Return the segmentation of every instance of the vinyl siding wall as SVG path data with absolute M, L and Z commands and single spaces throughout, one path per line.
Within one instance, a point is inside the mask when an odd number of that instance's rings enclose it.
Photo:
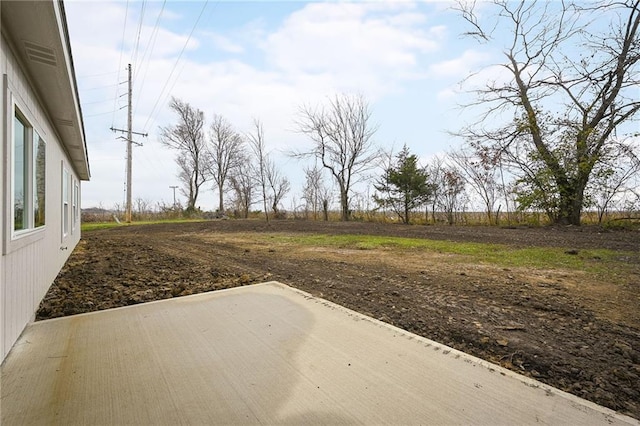
M 1 207 L 3 220 L 0 229 L 0 239 L 2 243 L 2 255 L 0 263 L 0 360 L 3 360 L 27 324 L 33 320 L 40 302 L 80 238 L 79 217 L 74 228 L 72 219 L 73 187 L 75 181 L 80 188 L 79 180 L 46 113 L 4 36 L 2 36 L 0 52 L 0 69 L 2 76 L 2 103 L 0 107 L 1 128 L 0 133 L 3 142 L 2 159 L 0 173 L 3 178 Z M 45 226 L 23 235 L 14 236 L 12 223 L 11 174 L 11 151 L 13 136 L 14 108 L 18 108 L 32 126 L 46 143 L 46 171 Z M 62 217 L 62 193 L 63 167 L 68 171 L 69 215 L 68 235 L 63 236 Z

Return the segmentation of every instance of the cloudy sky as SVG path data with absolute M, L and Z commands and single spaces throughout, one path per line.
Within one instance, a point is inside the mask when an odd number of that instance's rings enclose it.
M 176 122 L 167 105 L 172 95 L 204 111 L 206 119 L 221 113 L 241 132 L 249 131 L 253 117 L 263 121 L 267 147 L 292 183 L 292 194 L 299 198 L 305 165 L 283 154 L 292 149 L 303 149 L 311 143 L 295 131 L 295 113 L 301 104 L 316 105 L 335 93 L 362 93 L 369 101 L 379 128 L 374 138 L 379 146 L 400 148 L 404 144 L 424 160 L 461 144 L 446 133 L 457 129 L 466 118 L 457 106 L 462 100 L 459 83 L 471 73 L 500 60 L 500 52 L 460 35 L 467 29 L 457 13 L 450 9 L 451 3 L 395 1 L 386 2 L 322 3 L 257 1 L 253 2 L 118 1 L 114 2 L 70 0 L 65 5 L 85 124 L 92 179 L 83 184 L 83 207 L 124 205 L 126 144 L 110 128 L 126 129 L 127 63 L 133 66 L 133 130 L 150 136 L 134 138 L 144 145 L 133 149 L 133 199 L 171 203 L 173 196 L 170 186 L 179 184 L 174 163 L 175 153 L 161 146 L 158 139 L 159 127 Z M 217 197 L 209 183 L 197 202 L 203 209 L 215 209 Z

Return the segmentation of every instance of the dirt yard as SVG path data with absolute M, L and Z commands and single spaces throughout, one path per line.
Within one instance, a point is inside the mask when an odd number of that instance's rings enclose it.
M 525 228 L 412 226 L 353 223 L 228 221 L 134 226 L 87 232 L 40 306 L 39 320 L 272 280 L 276 280 L 521 373 L 558 388 L 640 419 L 640 232 L 606 232 L 596 228 Z M 358 250 L 353 248 L 298 246 L 270 236 L 284 233 L 363 234 L 415 237 L 440 240 L 490 242 L 516 247 L 543 246 L 566 248 L 568 257 L 590 248 L 608 248 L 620 252 L 620 258 L 632 271 L 615 284 L 581 271 L 508 268 L 470 262 L 459 256 L 423 250 L 383 249 Z

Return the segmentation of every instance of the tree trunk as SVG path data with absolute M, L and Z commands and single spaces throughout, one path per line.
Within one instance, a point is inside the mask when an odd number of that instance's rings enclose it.
M 344 221 L 349 221 L 350 218 L 349 211 L 348 195 L 346 190 L 342 184 L 340 185 L 341 207 L 341 220 Z
M 493 213 L 491 208 L 487 202 L 486 209 L 486 213 L 488 220 L 488 225 L 492 225 Z
M 193 194 L 192 199 L 192 204 L 191 206 L 193 212 L 196 208 L 195 204 L 196 204 L 199 193 L 199 182 L 198 184 L 199 177 L 199 173 L 197 169 L 194 172 L 195 177 L 194 178 L 192 194 Z
M 195 210 L 195 206 L 196 198 L 194 194 L 194 186 L 192 181 L 190 182 L 189 183 L 189 194 L 187 203 L 187 207 L 186 209 L 189 213 L 194 211 Z
M 219 186 L 218 184 L 219 196 L 219 206 L 218 211 L 222 213 L 223 211 L 224 213 L 224 203 L 223 188 L 221 184 Z
M 568 225 L 581 226 L 581 218 L 584 196 L 584 191 L 587 184 L 577 183 L 560 189 L 560 199 L 559 208 L 555 223 L 561 225 Z
M 409 224 L 409 206 L 408 202 L 405 201 L 404 206 L 404 212 L 403 223 L 408 224 Z

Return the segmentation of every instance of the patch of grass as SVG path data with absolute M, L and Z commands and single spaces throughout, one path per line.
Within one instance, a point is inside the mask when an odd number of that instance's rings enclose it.
M 99 222 L 81 223 L 81 230 L 82 232 L 113 228 L 117 227 L 126 226 L 132 226 L 145 225 L 167 223 L 177 223 L 196 222 L 200 222 L 207 221 L 204 219 L 167 219 L 163 220 L 143 221 L 136 221 L 129 223 L 123 222 L 119 223 L 115 222 Z
M 630 255 L 634 259 L 638 254 L 602 249 L 590 249 L 580 250 L 575 254 L 571 254 L 567 248 L 555 247 L 538 247 L 516 248 L 507 245 L 489 244 L 470 242 L 460 242 L 396 237 L 361 235 L 279 235 L 270 236 L 272 242 L 280 242 L 284 244 L 366 250 L 378 249 L 401 250 L 422 250 L 429 252 L 457 255 L 458 259 L 454 258 L 450 261 L 471 262 L 483 262 L 505 267 L 524 267 L 544 269 L 555 269 L 560 268 L 572 270 L 580 270 L 593 273 L 604 274 L 611 272 L 612 268 L 628 268 L 630 263 L 619 260 Z
M 125 226 L 125 224 L 119 224 L 115 222 L 91 222 L 89 223 L 82 223 L 81 226 L 81 231 L 84 232 L 97 230 L 102 229 L 115 228 L 113 227 Z
M 620 231 L 623 230 L 636 230 L 640 229 L 640 218 L 619 218 L 602 223 L 603 229 Z

